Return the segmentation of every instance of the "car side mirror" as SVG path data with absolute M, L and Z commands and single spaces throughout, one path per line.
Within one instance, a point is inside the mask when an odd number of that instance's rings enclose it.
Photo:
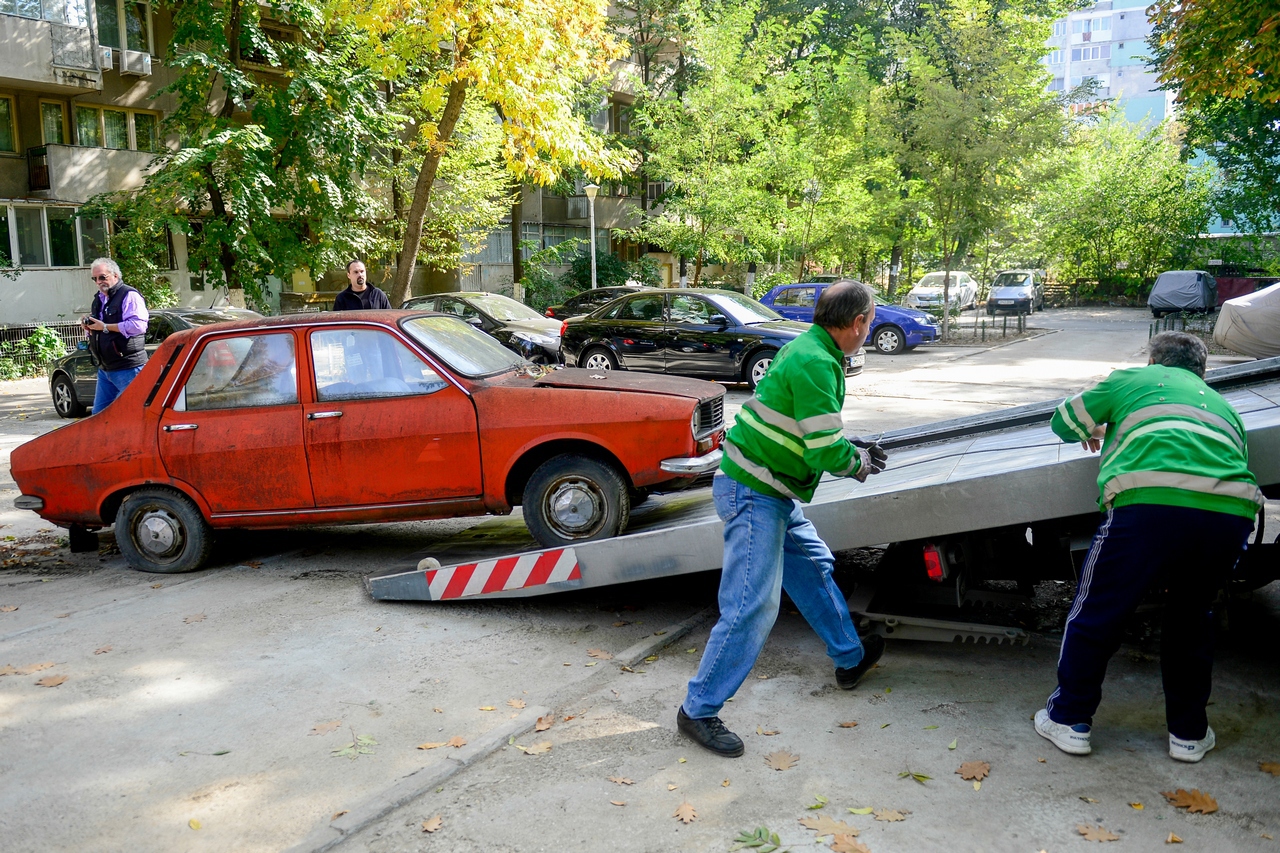
M 89 346 L 87 341 L 79 341 L 76 346 L 76 349 L 80 351 L 88 351 Z
M 466 318 L 466 322 L 473 326 L 477 328 L 483 328 L 483 322 L 482 318 L 476 316 L 474 317 Z
M 713 325 L 726 326 L 728 325 L 728 320 L 726 316 L 722 314 L 715 314 L 710 316 L 708 322 Z

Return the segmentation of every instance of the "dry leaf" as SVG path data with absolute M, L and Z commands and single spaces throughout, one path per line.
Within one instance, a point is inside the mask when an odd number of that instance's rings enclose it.
M 668 783 L 667 788 L 668 791 L 672 791 L 676 790 L 678 786 L 674 784 L 670 783 Z
M 154 589 L 158 589 L 163 587 L 163 583 L 154 583 L 156 584 L 152 584 L 150 588 Z
M 577 715 L 567 715 L 562 717 L 562 722 L 567 722 L 575 719 Z
M 610 803 L 616 806 L 625 806 L 627 802 L 623 801 L 611 800 Z
M 783 771 L 793 768 L 798 762 L 800 757 L 783 750 L 779 750 L 765 756 L 765 763 L 774 770 Z
M 694 821 L 697 817 L 695 808 L 689 803 L 685 801 L 674 811 L 673 816 L 686 825 Z
M 887 809 L 875 809 L 873 812 L 875 820 L 879 821 L 894 822 L 905 820 L 909 811 L 905 810 Z
M 202 828 L 201 822 L 197 818 L 193 818 L 188 821 L 188 825 L 192 830 L 198 830 Z
M 481 706 L 478 710 L 488 712 L 493 711 L 497 708 L 494 706 Z
M 330 733 L 334 731 L 341 726 L 341 720 L 332 721 L 316 724 L 308 734 L 309 736 L 316 735 L 322 735 Z
M 106 645 L 95 650 L 94 653 L 96 655 L 104 654 L 112 651 L 113 647 L 112 645 Z
M 633 785 L 634 781 L 630 778 L 615 776 L 609 776 L 607 780 L 619 785 Z
M 507 700 L 506 704 L 511 707 L 518 709 L 522 709 L 526 707 L 526 703 L 523 699 L 514 698 Z
M 1166 844 L 1182 843 L 1183 839 L 1177 836 L 1171 831 L 1165 841 Z
M 335 812 L 331 817 L 331 822 L 344 815 L 349 813 L 349 810 L 343 810 Z
M 609 660 L 613 659 L 613 655 L 605 650 L 596 648 L 598 649 L 588 649 L 587 654 L 590 657 L 600 660 Z
M 526 755 L 538 755 L 548 753 L 552 747 L 552 743 L 548 741 L 544 741 L 525 748 L 524 751 Z
M 1161 792 L 1168 802 L 1176 808 L 1187 808 L 1188 813 L 1212 814 L 1218 810 L 1218 805 L 1214 798 L 1196 789 L 1189 791 L 1178 789 L 1174 792 Z
M 444 742 L 426 742 L 415 747 L 420 750 L 430 750 L 448 745 Z
M 722 783 L 722 787 L 726 787 L 726 788 L 730 786 L 730 781 L 728 778 L 724 779 Z
M 445 745 L 456 748 L 460 748 L 468 743 L 462 736 L 455 736 L 448 740 Z
M 981 780 L 987 777 L 990 773 L 990 766 L 988 762 L 982 761 L 969 761 L 962 764 L 956 773 L 962 776 L 962 779 L 969 780 Z
M 852 728 L 857 726 L 859 724 L 855 721 L 846 721 L 842 722 L 838 722 L 838 726 L 842 728 Z
M 206 619 L 206 615 L 202 613 L 186 616 L 183 622 L 187 624 L 202 622 Z
M 841 834 L 833 837 L 832 842 L 828 848 L 836 853 L 871 853 L 870 848 L 860 842 L 853 836 Z
M 1080 796 L 1079 799 L 1085 802 L 1095 804 L 1099 802 L 1097 799 L 1089 797 L 1084 796 Z
M 441 816 L 438 815 L 430 819 L 426 820 L 421 823 L 422 831 L 425 833 L 433 833 L 439 830 L 442 826 L 443 822 Z
M 1259 761 L 1259 769 L 1263 772 L 1268 773 L 1274 776 L 1280 777 L 1280 762 L 1263 762 Z
M 67 676 L 63 675 L 52 675 L 41 679 L 36 682 L 37 686 L 48 687 L 55 687 L 67 681 Z
M 444 713 L 442 708 L 437 707 L 433 707 L 433 712 L 438 713 Z
M 58 615 L 54 618 L 68 618 L 71 614 L 70 612 L 66 612 L 68 613 L 56 614 Z
M 13 605 L 5 605 L 0 607 L 0 612 L 4 612 L 4 613 L 17 611 L 19 608 L 19 606 Z
M 1077 825 L 1077 832 L 1089 841 L 1103 842 L 1119 840 L 1120 836 L 1110 832 L 1100 825 L 1096 826 L 1086 825 Z
M 554 714 L 550 714 L 538 718 L 535 727 L 535 731 L 539 732 L 547 730 L 552 727 L 554 720 Z
M 1144 806 L 1141 802 L 1131 802 L 1127 804 L 1132 808 L 1136 810 L 1143 810 Z
M 855 836 L 859 835 L 859 829 L 842 821 L 836 820 L 827 815 L 800 818 L 799 822 L 808 829 L 815 831 L 818 836 L 835 835 L 842 835 Z
M 2 668 L 0 668 L 0 677 L 4 676 L 11 675 L 19 674 L 19 670 L 15 668 L 11 665 L 6 665 Z
M 774 736 L 780 733 L 779 730 L 765 730 L 760 726 L 758 724 L 756 732 L 758 735 L 769 736 Z
M 630 624 L 630 622 L 624 621 L 617 621 L 613 623 L 613 627 L 623 627 Z
M 53 662 L 41 662 L 20 667 L 12 674 L 26 675 L 45 670 L 57 665 Z

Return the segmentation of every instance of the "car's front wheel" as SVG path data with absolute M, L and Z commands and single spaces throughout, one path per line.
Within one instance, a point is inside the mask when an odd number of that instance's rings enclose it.
M 765 375 L 776 353 L 772 350 L 764 350 L 753 355 L 748 361 L 744 369 L 744 377 L 753 391 Z
M 898 354 L 906 350 L 905 336 L 901 329 L 894 325 L 886 324 L 877 329 L 873 336 L 873 344 L 877 351 L 890 355 Z
M 535 470 L 525 487 L 522 500 L 525 523 L 536 540 L 544 547 L 555 547 L 615 536 L 625 527 L 630 511 L 630 500 L 626 480 L 613 466 L 598 460 L 572 454 L 562 454 L 546 461 Z
M 607 372 L 616 368 L 618 364 L 614 355 L 606 349 L 601 347 L 594 347 L 583 354 L 579 363 L 582 368 Z
M 73 383 L 66 375 L 59 374 L 52 384 L 51 392 L 55 409 L 61 418 L 81 418 L 87 413 L 87 408 L 78 400 Z
M 115 519 L 115 537 L 122 554 L 133 567 L 142 571 L 157 573 L 184 573 L 201 568 L 212 546 L 212 531 L 194 503 L 180 492 L 166 488 L 144 488 L 131 493 L 122 502 Z

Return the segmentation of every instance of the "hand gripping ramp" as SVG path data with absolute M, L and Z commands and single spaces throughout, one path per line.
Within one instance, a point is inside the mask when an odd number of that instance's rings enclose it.
M 1096 512 L 1098 458 L 1075 443 L 1063 443 L 1048 428 L 1055 401 L 888 433 L 881 441 L 893 451 L 888 470 L 863 484 L 847 478 L 824 480 L 805 512 L 829 546 L 835 551 L 1041 521 Z M 617 538 L 582 543 L 569 548 L 536 550 L 519 515 L 487 521 L 414 557 L 412 563 L 365 578 L 370 594 L 376 599 L 433 601 L 525 596 L 668 577 L 721 568 L 722 528 L 706 489 L 652 498 L 634 512 L 627 533 Z M 1243 416 L 1248 432 L 1250 466 L 1263 487 L 1280 485 L 1280 357 L 1211 372 L 1209 380 Z M 416 567 L 422 557 L 433 557 L 441 566 Z

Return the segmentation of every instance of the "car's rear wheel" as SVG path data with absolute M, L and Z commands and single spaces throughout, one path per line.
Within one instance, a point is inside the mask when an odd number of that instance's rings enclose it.
M 774 350 L 765 350 L 756 353 L 749 359 L 744 369 L 744 377 L 753 391 L 765 375 L 776 353 Z
M 544 547 L 554 547 L 615 536 L 625 527 L 630 511 L 628 488 L 624 478 L 613 466 L 598 460 L 572 454 L 564 454 L 550 458 L 536 469 L 525 487 L 523 497 L 523 512 L 526 524 L 536 540 Z
M 580 359 L 580 367 L 591 370 L 610 371 L 618 366 L 617 360 L 613 354 L 603 347 L 595 347 L 587 351 Z
M 123 501 L 116 515 L 115 528 L 116 541 L 126 560 L 137 570 L 156 573 L 180 573 L 198 570 L 207 558 L 212 545 L 212 531 L 196 506 L 190 499 L 175 490 L 164 488 L 144 488 L 129 494 Z
M 59 374 L 52 384 L 51 392 L 55 409 L 61 418 L 81 418 L 87 413 L 87 408 L 79 401 L 73 384 L 69 378 L 63 374 Z
M 906 350 L 905 335 L 901 329 L 891 324 L 885 324 L 875 331 L 873 338 L 873 344 L 879 352 L 890 355 L 898 354 Z

